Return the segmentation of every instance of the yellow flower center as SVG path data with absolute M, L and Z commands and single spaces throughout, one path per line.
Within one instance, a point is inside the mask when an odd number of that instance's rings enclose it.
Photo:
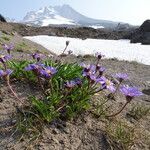
M 50 74 L 51 74 L 51 71 L 50 70 L 46 70 L 47 73 Z
M 111 85 L 111 81 L 110 80 L 106 80 L 106 85 L 109 86 Z
M 4 55 L 0 55 L 0 58 L 4 58 Z

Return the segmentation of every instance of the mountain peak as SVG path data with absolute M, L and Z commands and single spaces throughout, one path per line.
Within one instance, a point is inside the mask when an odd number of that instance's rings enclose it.
M 75 10 L 70 6 L 66 4 L 59 6 L 49 6 L 40 8 L 38 11 L 34 11 L 28 12 L 26 16 L 24 18 L 22 22 L 24 23 L 41 26 L 46 26 L 55 24 L 56 25 L 70 25 L 87 26 L 91 26 L 108 27 L 114 27 L 119 23 L 103 20 L 99 20 L 90 18 L 85 16 L 81 14 Z

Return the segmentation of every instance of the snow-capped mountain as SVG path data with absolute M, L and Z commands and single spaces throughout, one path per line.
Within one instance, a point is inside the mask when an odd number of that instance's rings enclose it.
M 27 24 L 40 26 L 57 25 L 70 25 L 75 26 L 73 25 L 82 26 L 93 26 L 97 28 L 110 27 L 112 28 L 117 26 L 118 22 L 114 22 L 105 20 L 99 20 L 90 18 L 83 15 L 74 10 L 73 8 L 68 5 L 63 5 L 61 6 L 57 6 L 51 7 L 53 6 L 44 7 L 38 10 L 39 11 L 34 11 L 28 12 L 26 16 L 24 18 L 22 22 Z

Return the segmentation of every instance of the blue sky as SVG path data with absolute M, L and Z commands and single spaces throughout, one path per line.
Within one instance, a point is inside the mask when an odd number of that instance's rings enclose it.
M 142 24 L 143 20 L 150 19 L 150 0 L 1 0 L 0 7 L 0 12 L 1 14 L 10 18 L 13 18 L 17 20 L 21 20 L 25 15 L 28 11 L 37 10 L 41 7 L 46 6 L 53 5 L 51 6 L 58 5 L 68 4 L 72 7 L 79 12 L 86 16 L 98 19 L 103 19 L 107 20 L 118 21 L 127 22 L 131 24 L 138 25 Z

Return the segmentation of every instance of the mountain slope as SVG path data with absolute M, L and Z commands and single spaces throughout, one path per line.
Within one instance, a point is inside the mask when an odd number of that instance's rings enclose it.
M 90 18 L 83 15 L 74 10 L 73 8 L 68 5 L 64 5 L 62 6 L 57 6 L 51 7 L 53 6 L 44 7 L 38 10 L 39 11 L 34 11 L 28 12 L 26 16 L 24 18 L 22 22 L 27 24 L 34 25 L 42 26 L 55 25 L 70 25 L 87 26 L 96 26 L 109 28 L 113 28 L 117 26 L 118 22 L 114 22 L 105 20 L 99 20 Z

